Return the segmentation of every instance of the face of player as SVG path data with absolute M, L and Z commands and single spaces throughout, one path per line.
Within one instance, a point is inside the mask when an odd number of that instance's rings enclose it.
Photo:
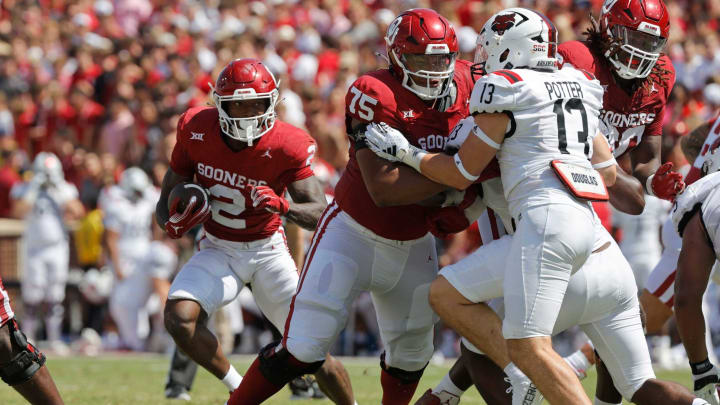
M 247 118 L 261 115 L 265 113 L 269 107 L 269 100 L 265 99 L 257 99 L 253 100 L 237 100 L 227 101 L 225 108 L 228 114 L 232 118 Z
M 412 72 L 423 72 L 422 76 L 411 73 L 409 75 L 410 79 L 418 86 L 434 88 L 443 85 L 443 79 L 446 79 L 446 72 L 452 70 L 456 57 L 455 53 L 431 55 L 423 54 L 402 54 L 404 66 Z

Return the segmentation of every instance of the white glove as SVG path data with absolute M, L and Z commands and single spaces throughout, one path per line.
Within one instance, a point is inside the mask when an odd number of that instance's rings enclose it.
M 720 376 L 718 373 L 718 369 L 707 360 L 703 362 L 695 364 L 691 364 L 691 368 L 694 385 L 694 395 L 706 401 L 712 405 L 720 405 L 720 399 L 717 390 L 717 385 L 720 380 Z
M 718 396 L 717 387 L 715 383 L 711 383 L 699 389 L 694 391 L 694 395 L 698 398 L 700 398 L 706 401 L 711 405 L 720 405 L 720 397 Z
M 420 172 L 420 162 L 425 152 L 418 148 L 409 144 L 409 142 L 401 132 L 391 127 L 385 123 L 373 123 L 368 124 L 365 134 L 366 142 L 370 149 L 380 157 L 393 162 L 398 161 L 403 162 Z

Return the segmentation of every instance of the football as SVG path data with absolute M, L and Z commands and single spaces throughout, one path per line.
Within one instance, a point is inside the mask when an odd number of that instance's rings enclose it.
M 203 200 L 207 200 L 208 198 L 207 192 L 199 184 L 188 182 L 184 182 L 176 185 L 171 191 L 168 198 L 168 209 L 172 211 L 172 206 L 177 202 L 176 212 L 183 212 L 194 196 L 198 201 L 194 208 L 193 212 L 199 210 L 203 205 Z

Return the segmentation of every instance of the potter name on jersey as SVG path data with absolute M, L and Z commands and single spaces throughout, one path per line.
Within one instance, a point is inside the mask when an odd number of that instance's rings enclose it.
M 577 98 L 584 98 L 581 85 L 579 82 L 571 81 L 546 81 L 544 84 L 548 94 L 548 99 Z
M 267 182 L 263 180 L 256 180 L 240 175 L 236 173 L 232 173 L 226 170 L 202 163 L 198 162 L 197 165 L 197 175 L 220 182 L 233 187 L 242 188 L 248 186 L 253 187 L 258 186 L 267 185 Z

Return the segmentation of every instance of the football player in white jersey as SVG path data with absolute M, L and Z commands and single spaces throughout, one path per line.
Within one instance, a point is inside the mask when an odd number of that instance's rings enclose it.
M 674 308 L 678 328 L 690 362 L 696 392 L 700 394 L 711 394 L 715 404 L 719 403 L 716 388 L 718 381 L 718 369 L 710 361 L 706 344 L 706 330 L 702 307 L 703 296 L 714 264 L 720 257 L 720 172 L 716 171 L 720 163 L 720 150 L 716 149 L 706 157 L 707 168 L 712 167 L 714 171 L 690 185 L 677 199 L 672 211 L 672 219 L 675 229 L 682 238 L 682 246 L 677 263 Z
M 553 335 L 577 324 L 591 337 L 617 386 L 625 398 L 640 404 L 654 404 L 660 401 L 667 404 L 691 404 L 695 399 L 687 390 L 676 384 L 655 379 L 641 324 L 637 291 L 630 267 L 612 238 L 598 220 L 595 224 L 593 253 L 582 267 L 571 278 L 553 330 Z M 481 247 L 460 261 L 441 270 L 439 278 L 431 286 L 430 298 L 432 306 L 445 322 L 463 334 L 463 345 L 472 352 L 479 353 L 477 347 L 487 348 L 489 338 L 486 332 L 501 320 L 497 317 L 479 319 L 476 304 L 492 299 L 490 306 L 502 316 L 504 300 L 495 298 L 503 294 L 504 264 L 512 243 L 512 236 L 505 236 Z M 501 347 L 493 358 L 505 370 L 513 386 L 513 400 L 525 404 L 540 404 L 543 398 L 511 362 L 505 348 Z M 512 234 L 511 220 L 507 203 L 504 199 L 502 185 L 496 178 L 482 183 L 485 202 L 508 226 Z M 602 148 L 603 137 L 599 136 L 593 139 L 597 146 L 591 160 L 594 165 L 612 167 L 613 159 L 607 148 Z M 457 138 L 448 141 L 449 146 L 460 145 L 469 134 L 473 119 L 469 117 L 459 124 L 466 126 L 458 131 Z M 436 392 L 434 397 L 451 405 L 459 403 L 459 394 Z M 507 395 L 492 397 L 492 403 L 510 403 Z M 471 309 L 458 313 L 454 301 L 461 301 Z M 612 185 L 612 169 L 599 169 L 607 175 L 606 185 Z M 419 403 L 432 404 L 431 397 L 426 395 Z M 448 311 L 455 311 L 457 317 L 449 316 Z M 482 375 L 486 378 L 495 376 Z
M 79 219 L 84 213 L 84 209 L 78 198 L 78 191 L 75 186 L 65 181 L 61 162 L 53 153 L 41 152 L 36 157 L 33 163 L 33 176 L 30 181 L 16 185 L 11 191 L 11 198 L 14 202 L 13 207 L 13 217 L 26 219 L 25 236 L 25 267 L 22 278 L 21 291 L 25 306 L 24 321 L 24 329 L 30 340 L 34 341 L 41 308 L 45 304 L 45 325 L 47 340 L 51 342 L 59 342 L 64 311 L 63 303 L 69 263 L 69 243 L 67 223 Z
M 506 265 L 504 284 L 506 314 L 503 324 L 503 332 L 512 361 L 534 381 L 550 402 L 560 404 L 591 404 L 573 371 L 552 348 L 550 338 L 570 276 L 582 266 L 593 250 L 594 213 L 589 199 L 608 199 L 601 176 L 588 161 L 599 125 L 598 117 L 602 104 L 603 88 L 590 74 L 572 68 L 557 70 L 558 62 L 556 58 L 557 32 L 553 24 L 543 15 L 528 9 L 514 8 L 502 11 L 491 18 L 480 33 L 476 61 L 484 64 L 488 74 L 476 82 L 470 101 L 470 110 L 475 119 L 474 136 L 469 137 L 456 155 L 430 154 L 411 146 L 399 132 L 387 126 L 371 124 L 366 134 L 368 144 L 380 156 L 405 163 L 434 181 L 460 189 L 468 188 L 497 153 L 505 193 L 516 230 Z
M 106 231 L 105 236 L 109 259 L 115 274 L 116 281 L 109 303 L 110 312 L 117 325 L 122 344 L 133 350 L 140 350 L 144 348 L 143 337 L 148 331 L 147 316 L 144 308 L 131 308 L 126 303 L 141 301 L 144 281 L 143 277 L 132 277 L 148 252 L 152 238 L 152 217 L 159 194 L 150 182 L 149 178 L 141 168 L 131 167 L 124 171 L 118 184 L 104 189 L 100 198 L 99 206 L 103 212 L 103 220 Z
M 622 239 L 619 244 L 622 251 L 632 267 L 638 289 L 642 291 L 651 272 L 660 259 L 662 252 L 661 236 L 660 232 L 664 219 L 668 217 L 671 203 L 649 195 L 645 197 L 645 207 L 643 213 L 639 215 L 631 215 L 613 208 L 612 219 L 612 226 L 622 230 Z

